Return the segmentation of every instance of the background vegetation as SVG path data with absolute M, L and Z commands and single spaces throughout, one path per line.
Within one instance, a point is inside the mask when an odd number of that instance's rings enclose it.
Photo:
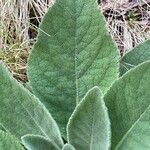
M 40 22 L 48 8 L 48 7 L 52 6 L 53 2 L 52 0 L 0 0 L 0 21 L 1 19 L 0 26 L 0 59 L 4 60 L 8 65 L 13 74 L 19 81 L 23 82 L 27 81 L 26 73 L 26 69 L 27 59 L 31 49 L 33 45 L 36 40 L 37 35 L 37 31 Z M 136 46 L 137 44 L 142 42 L 150 37 L 150 0 L 115 0 L 115 2 L 112 0 L 104 0 L 98 3 L 102 6 L 102 10 L 107 20 L 111 35 L 116 42 L 120 51 L 120 54 L 123 55 L 132 48 Z

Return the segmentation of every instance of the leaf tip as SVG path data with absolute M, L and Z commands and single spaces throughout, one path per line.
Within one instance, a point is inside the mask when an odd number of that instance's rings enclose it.
M 102 95 L 102 92 L 98 86 L 95 86 L 89 90 L 85 96 L 85 97 L 89 94 L 95 93 L 93 94 L 97 95 Z

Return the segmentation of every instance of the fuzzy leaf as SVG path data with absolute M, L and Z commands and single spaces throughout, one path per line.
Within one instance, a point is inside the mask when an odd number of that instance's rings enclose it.
M 78 105 L 70 119 L 68 125 L 68 141 L 78 150 L 108 150 L 108 149 L 110 145 L 110 125 L 109 118 L 107 112 L 107 110 L 103 101 L 103 98 L 101 93 L 98 87 L 95 87 L 89 91 L 84 98 L 80 104 Z
M 70 144 L 65 144 L 62 150 L 75 150 L 75 148 Z
M 52 140 L 58 144 L 61 147 L 63 144 L 59 130 L 57 125 L 47 110 L 41 102 L 33 95 L 20 84 L 15 80 L 2 63 L 0 63 L 0 121 L 4 127 L 9 130 L 12 134 L 19 138 L 24 135 L 27 134 L 35 134 L 44 136 Z
M 115 83 L 110 89 L 106 95 L 104 99 L 107 107 L 109 111 L 109 115 L 111 120 L 112 134 L 112 149 L 119 150 L 129 150 L 127 149 L 136 150 L 149 150 L 150 148 L 150 62 L 146 62 L 131 70 L 121 78 L 117 81 Z
M 44 137 L 36 135 L 26 135 L 21 138 L 22 140 L 23 145 L 24 145 L 27 150 L 61 150 L 57 145 L 48 139 L 47 139 Z
M 134 67 L 145 61 L 146 61 L 150 60 L 150 40 L 148 40 L 143 43 L 139 45 L 132 50 L 128 52 L 125 56 L 123 56 L 120 62 L 120 74 L 121 76 L 129 70 Z
M 13 136 L 9 133 L 3 132 L 5 131 L 0 130 L 0 150 L 24 150 L 24 149 L 21 145 L 19 141 Z
M 34 92 L 45 105 L 52 114 L 54 118 L 57 122 L 61 128 L 61 131 L 66 132 L 65 128 L 69 118 L 71 115 L 76 105 L 84 96 L 88 90 L 95 86 L 100 86 L 104 94 L 118 76 L 118 54 L 117 49 L 107 31 L 105 22 L 104 17 L 98 8 L 96 0 L 56 0 L 54 5 L 48 12 L 45 16 L 43 21 L 40 27 L 38 40 L 34 47 L 30 56 L 29 61 L 28 73 L 30 82 Z

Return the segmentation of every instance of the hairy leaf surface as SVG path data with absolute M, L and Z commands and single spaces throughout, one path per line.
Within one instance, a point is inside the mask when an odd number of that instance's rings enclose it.
M 22 140 L 23 145 L 24 145 L 27 150 L 61 150 L 57 145 L 48 139 L 44 137 L 36 135 L 26 135 L 21 138 Z
M 103 101 L 103 98 L 101 93 L 98 87 L 95 87 L 89 91 L 84 98 L 80 104 L 78 105 L 70 119 L 68 125 L 68 141 L 78 150 L 108 150 L 108 149 L 110 145 L 110 124 L 108 115 L 107 110 Z
M 13 136 L 9 133 L 3 132 L 5 131 L 0 130 L 0 150 L 24 150 L 24 149 L 21 145 L 19 141 Z
M 132 50 L 128 52 L 125 56 L 123 56 L 120 62 L 120 75 L 122 75 L 132 68 L 145 61 L 146 61 L 150 60 L 150 40 L 148 40 L 143 43 L 139 45 Z
M 61 128 L 61 131 L 66 132 L 65 127 L 71 114 L 73 111 L 77 103 L 81 100 L 88 90 L 95 86 L 100 86 L 104 94 L 118 76 L 118 54 L 117 49 L 108 33 L 106 28 L 106 24 L 103 16 L 98 7 L 96 0 L 56 0 L 54 5 L 48 12 L 45 16 L 43 21 L 40 27 L 38 40 L 33 49 L 29 59 L 28 75 L 34 92 L 46 106 L 52 114 Z
M 63 144 L 58 127 L 56 123 L 42 103 L 33 95 L 14 79 L 13 78 L 6 68 L 1 62 L 0 65 L 0 121 L 5 128 L 9 130 L 12 134 L 19 138 L 24 135 L 27 134 L 35 134 L 44 136 L 48 138 L 49 138 L 55 142 L 61 147 Z
M 109 111 L 109 115 L 111 120 L 112 134 L 112 149 L 119 150 L 125 150 L 129 149 L 142 150 L 142 149 L 146 150 L 150 149 L 150 94 L 150 62 L 146 62 L 131 70 L 121 78 L 117 81 L 114 84 L 110 89 L 106 95 L 104 99 Z

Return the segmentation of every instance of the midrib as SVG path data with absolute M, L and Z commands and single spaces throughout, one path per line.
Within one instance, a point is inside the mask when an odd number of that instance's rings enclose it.
M 78 91 L 78 84 L 77 71 L 77 54 L 78 56 L 77 49 L 77 15 L 76 4 L 76 0 L 74 0 L 75 14 L 75 29 L 74 33 L 75 39 L 74 38 L 75 42 L 74 40 L 75 47 L 74 52 L 75 55 L 74 56 L 75 70 L 75 77 L 76 91 L 76 106 L 79 102 L 79 101 L 78 97 L 79 99 Z

